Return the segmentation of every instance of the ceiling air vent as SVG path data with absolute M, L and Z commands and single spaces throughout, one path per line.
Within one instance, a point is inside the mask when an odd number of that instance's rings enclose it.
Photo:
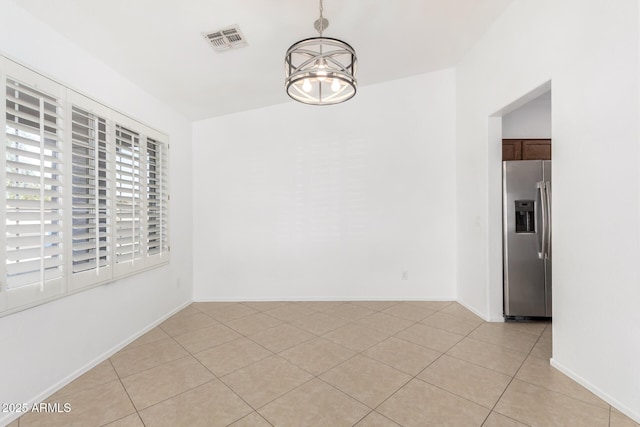
M 244 36 L 240 30 L 238 25 L 234 25 L 220 30 L 204 33 L 203 35 L 209 42 L 216 52 L 222 52 L 232 49 L 236 49 L 244 47 L 248 45 Z

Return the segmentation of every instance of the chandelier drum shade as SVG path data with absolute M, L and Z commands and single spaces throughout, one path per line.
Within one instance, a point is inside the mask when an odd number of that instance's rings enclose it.
M 285 87 L 288 95 L 293 99 L 302 103 L 313 105 L 330 105 L 340 103 L 348 100 L 354 96 L 357 90 L 357 82 L 355 76 L 357 61 L 355 50 L 347 43 L 341 40 L 322 36 L 323 29 L 328 26 L 328 21 L 322 16 L 323 6 L 320 0 L 320 17 L 314 24 L 321 36 L 302 40 L 294 44 L 287 50 L 285 60 Z

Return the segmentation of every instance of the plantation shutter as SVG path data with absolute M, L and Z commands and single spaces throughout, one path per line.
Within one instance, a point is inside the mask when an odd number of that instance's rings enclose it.
M 146 150 L 147 156 L 146 160 L 147 176 L 147 237 L 146 242 L 147 246 L 146 251 L 148 258 L 148 262 L 163 261 L 168 258 L 168 200 L 167 165 L 167 148 L 166 144 L 147 136 L 146 143 Z
M 168 137 L 163 134 L 96 101 L 63 86 L 0 55 L 0 86 L 4 87 L 0 108 L 0 170 L 0 234 L 5 238 L 0 244 L 0 315 L 19 311 L 81 289 L 109 282 L 169 262 Z
M 141 184 L 142 174 L 141 141 L 140 134 L 117 123 L 115 129 L 115 207 L 116 211 L 115 228 L 115 269 L 114 274 L 124 274 L 143 265 L 143 226 L 142 222 L 143 214 L 143 188 Z
M 69 92 L 71 116 L 71 152 L 72 173 L 71 180 L 72 198 L 71 221 L 72 225 L 71 264 L 72 275 L 69 286 L 73 289 L 93 284 L 110 278 L 112 261 L 111 250 L 111 210 L 109 200 L 111 196 L 109 192 L 111 184 L 110 125 L 106 117 L 108 112 L 105 107 L 98 105 L 78 94 Z
M 5 253 L 5 289 L 8 308 L 14 307 L 62 293 L 64 289 L 63 268 L 63 109 L 62 95 L 65 91 L 54 83 L 32 73 L 21 72 L 21 76 L 39 83 L 37 87 L 33 83 L 27 84 L 8 73 L 5 80 L 6 99 L 5 108 L 5 196 L 4 224 L 6 240 Z

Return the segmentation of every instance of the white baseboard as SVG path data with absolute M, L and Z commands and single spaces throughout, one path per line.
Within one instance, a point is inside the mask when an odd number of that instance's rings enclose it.
M 56 392 L 110 357 L 125 347 L 132 342 L 160 324 L 164 321 L 192 303 L 192 301 L 187 301 L 170 312 L 150 324 L 134 335 L 122 341 L 74 372 L 42 392 L 25 403 L 30 407 L 33 405 L 43 401 Z M 7 413 L 5 417 L 0 417 L 0 425 L 7 425 L 19 418 L 23 413 Z
M 480 312 L 463 301 L 459 299 L 455 301 L 457 302 L 468 310 L 475 314 L 475 315 L 488 322 L 504 322 L 504 318 L 491 318 L 491 317 Z
M 640 413 L 634 411 L 597 387 L 574 372 L 552 358 L 550 360 L 550 364 L 559 371 L 566 375 L 573 380 L 584 387 L 622 413 L 636 422 L 640 424 Z

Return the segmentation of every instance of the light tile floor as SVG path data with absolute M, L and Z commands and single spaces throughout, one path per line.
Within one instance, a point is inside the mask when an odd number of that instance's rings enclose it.
M 222 426 L 362 426 L 609 426 L 613 427 L 640 426 L 550 366 L 551 323 L 486 323 L 457 303 L 443 302 L 284 302 L 194 303 L 51 396 L 47 402 L 72 405 L 69 413 L 28 413 L 9 426 L 169 426 L 173 427 Z

